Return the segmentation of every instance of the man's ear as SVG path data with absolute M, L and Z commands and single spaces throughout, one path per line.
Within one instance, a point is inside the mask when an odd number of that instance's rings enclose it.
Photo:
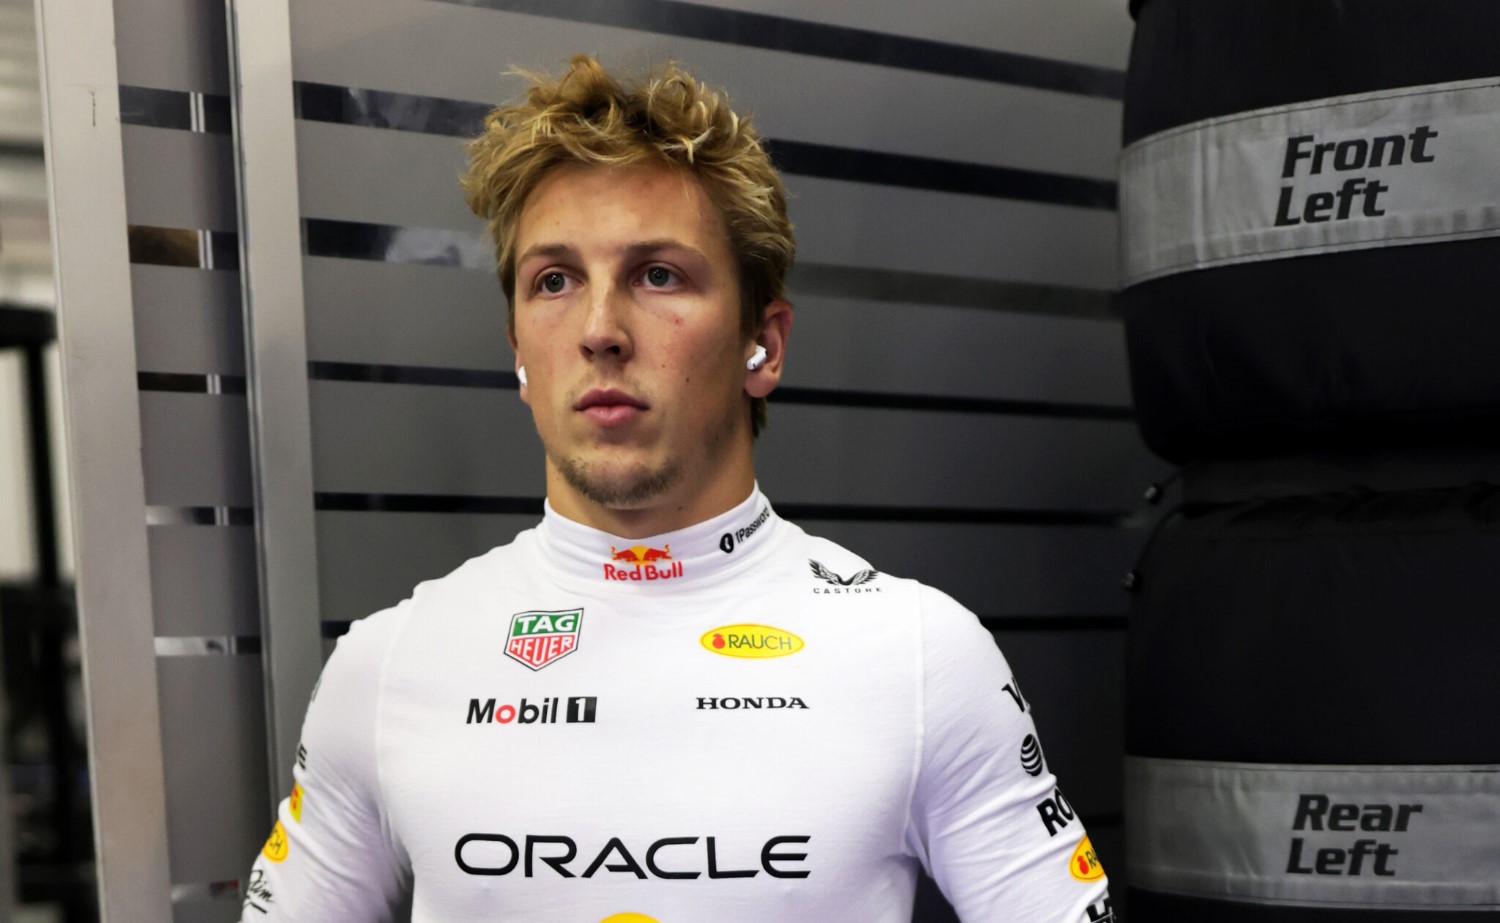
M 514 354 L 514 370 L 520 382 L 519 393 L 521 400 L 529 405 L 529 397 L 527 384 L 525 380 L 524 364 L 517 341 L 513 333 L 508 331 L 507 338 Z
M 778 386 L 784 365 L 786 350 L 793 318 L 792 305 L 783 299 L 777 299 L 767 304 L 764 313 L 764 320 L 751 348 L 758 344 L 766 350 L 766 360 L 759 368 L 746 371 L 745 390 L 753 398 L 764 398 Z M 747 352 L 746 359 L 751 358 Z

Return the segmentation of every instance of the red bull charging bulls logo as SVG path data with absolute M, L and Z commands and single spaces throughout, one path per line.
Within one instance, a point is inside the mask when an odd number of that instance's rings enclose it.
M 682 561 L 672 561 L 669 544 L 660 550 L 642 544 L 619 549 L 611 547 L 611 561 L 603 565 L 605 579 L 612 580 L 652 581 L 681 577 L 685 571 Z

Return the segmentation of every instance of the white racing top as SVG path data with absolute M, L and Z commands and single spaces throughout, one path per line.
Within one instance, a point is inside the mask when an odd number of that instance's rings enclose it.
M 939 591 L 876 571 L 852 553 L 778 518 L 758 490 L 735 509 L 694 527 L 640 541 L 618 539 L 547 511 L 539 527 L 417 589 L 408 601 L 356 623 L 329 660 L 307 715 L 291 793 L 247 883 L 242 920 L 357 923 L 410 917 L 417 922 L 558 921 L 562 923 L 882 923 L 909 920 L 919 865 L 931 874 L 965 922 L 1092 923 L 1112 920 L 1103 869 L 1043 756 L 1026 700 L 990 635 L 973 615 Z

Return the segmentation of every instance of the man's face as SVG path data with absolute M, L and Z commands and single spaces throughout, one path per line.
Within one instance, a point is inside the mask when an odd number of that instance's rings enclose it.
M 553 169 L 531 193 L 521 212 L 516 239 L 515 334 L 518 362 L 526 367 L 529 382 L 521 394 L 531 408 L 552 471 L 587 500 L 613 509 L 638 509 L 672 496 L 699 492 L 724 470 L 723 461 L 742 449 L 748 462 L 750 440 L 744 366 L 752 345 L 740 337 L 736 266 L 720 216 L 695 176 L 667 166 L 612 167 L 571 165 Z

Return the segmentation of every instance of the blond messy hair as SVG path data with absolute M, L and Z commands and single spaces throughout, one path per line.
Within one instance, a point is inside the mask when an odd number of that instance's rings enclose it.
M 527 197 L 550 170 L 564 164 L 620 166 L 659 163 L 686 170 L 698 179 L 721 216 L 737 266 L 742 337 L 753 338 L 762 324 L 767 303 L 784 297 L 784 282 L 796 252 L 782 182 L 750 121 L 734 112 L 725 93 L 711 89 L 671 62 L 641 80 L 621 83 L 592 56 L 579 54 L 560 78 L 518 71 L 532 82 L 522 103 L 494 108 L 485 118 L 483 132 L 467 144 L 469 167 L 461 181 L 470 209 L 486 221 L 494 244 L 499 280 L 508 302 L 507 327 L 515 338 L 515 245 L 519 218 Z M 752 430 L 758 434 L 766 419 L 765 400 L 752 401 Z

